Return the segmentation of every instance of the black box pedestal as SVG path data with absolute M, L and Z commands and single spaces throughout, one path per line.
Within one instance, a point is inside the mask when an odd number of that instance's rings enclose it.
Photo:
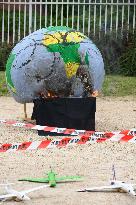
M 96 102 L 96 98 L 92 97 L 88 97 L 90 98 L 53 98 L 45 99 L 41 98 L 34 101 L 34 106 L 33 110 L 32 119 L 35 119 L 37 125 L 44 125 L 61 128 L 72 128 L 80 130 L 95 130 L 95 122 Z M 52 135 L 59 136 L 65 134 L 60 134 L 47 132 L 43 131 L 38 131 L 38 134 L 43 136 Z

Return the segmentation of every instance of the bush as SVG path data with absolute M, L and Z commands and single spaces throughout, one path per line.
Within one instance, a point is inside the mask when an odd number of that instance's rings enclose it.
M 106 34 L 106 35 L 102 33 L 101 38 L 99 39 L 95 39 L 95 42 L 97 46 L 101 52 L 104 60 L 105 68 L 107 74 L 118 73 L 119 65 L 117 62 L 118 57 L 122 56 L 121 55 L 121 54 L 125 48 L 124 47 L 124 43 L 120 36 L 117 39 L 116 36 L 114 33 L 110 33 L 110 32 Z
M 114 32 L 110 33 L 110 32 L 105 35 L 102 35 L 102 37 L 100 39 L 95 37 L 95 39 L 93 40 L 97 46 L 100 50 L 102 54 L 104 60 L 105 68 L 107 74 L 121 74 L 127 76 L 136 76 L 136 32 L 135 34 L 129 33 L 123 33 L 123 34 L 122 38 L 121 35 L 116 37 L 116 35 Z
M 120 73 L 126 76 L 136 76 L 136 33 L 130 37 L 128 43 L 126 50 L 121 56 L 119 59 L 120 69 Z
M 5 71 L 6 67 L 6 63 L 9 55 L 13 47 L 14 46 L 6 43 L 3 43 L 5 44 L 0 43 L 1 44 L 0 49 L 0 71 Z

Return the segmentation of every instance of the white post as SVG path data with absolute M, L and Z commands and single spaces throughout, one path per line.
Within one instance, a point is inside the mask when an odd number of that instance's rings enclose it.
M 37 26 L 37 22 L 36 18 L 37 14 L 37 8 L 36 1 L 38 0 L 35 0 L 34 15 L 34 31 L 36 31 Z
M 56 0 L 56 27 L 58 24 L 58 0 Z
M 99 20 L 99 38 L 100 40 L 101 30 L 101 17 L 102 5 L 100 4 L 100 9 Z M 100 3 L 103 3 L 102 2 L 102 0 L 100 0 Z
M 80 15 L 79 17 L 80 9 L 80 5 L 79 7 L 80 0 L 78 0 L 78 9 L 77 22 L 77 30 L 79 30 L 79 23 Z
M 123 32 L 124 22 L 124 5 L 122 5 L 122 25 L 121 32 L 121 36 L 123 36 Z M 124 4 L 124 0 L 123 0 L 123 4 Z
M 135 27 L 135 17 L 136 19 L 135 10 L 135 6 L 134 4 L 134 8 L 133 19 L 133 33 L 134 35 Z
M 13 14 L 13 45 L 15 42 L 15 0 L 14 1 Z
M 72 11 L 72 28 L 74 28 L 74 0 L 73 0 Z
M 69 20 L 68 22 L 69 14 L 69 0 L 67 0 L 67 16 L 66 25 L 68 28 Z
M 4 11 L 5 7 L 4 9 L 4 0 L 3 1 L 3 9 L 2 22 L 2 43 L 4 43 L 4 17 L 5 19 Z
M 25 2 L 24 9 L 24 38 L 26 35 L 26 0 L 25 0 L 24 4 Z
M 47 0 L 45 2 L 45 27 L 47 27 Z
M 129 32 L 129 22 L 130 10 L 130 0 L 128 0 L 128 16 L 127 29 L 128 34 Z
M 91 11 L 90 6 L 89 4 L 88 17 L 88 37 L 90 33 L 90 26 L 91 22 L 90 15 Z M 89 0 L 89 3 L 91 3 L 91 0 Z
M 95 37 L 96 25 L 96 0 L 95 0 L 94 11 L 94 35 Z
M 32 31 L 32 0 L 29 0 L 29 35 Z
M 61 11 L 61 26 L 63 26 L 63 0 L 62 0 Z
M 42 16 L 42 0 L 40 0 L 40 28 L 41 30 L 42 22 L 42 18 L 41 20 Z
M 52 26 L 52 0 L 51 0 L 50 11 L 50 26 Z
M 9 43 L 9 37 L 10 23 L 10 0 L 8 0 L 8 28 L 7 41 L 8 45 Z
M 107 32 L 107 0 L 106 0 L 105 11 L 105 35 Z
M 110 32 L 112 32 L 112 23 L 113 11 L 113 7 L 112 3 L 113 5 L 113 0 L 111 0 L 111 17 L 110 28 Z
M 117 6 L 116 13 L 116 37 L 117 39 L 118 29 L 118 9 L 119 11 L 118 6 L 118 5 Z M 118 0 L 117 0 L 117 5 L 118 3 Z
M 85 3 L 83 6 L 83 20 L 82 18 L 83 24 L 82 22 L 83 28 L 83 34 L 85 31 Z M 85 2 L 85 0 L 84 0 L 84 4 Z
M 19 11 L 18 24 L 18 41 L 20 41 L 20 15 L 21 7 L 19 3 L 18 9 L 19 7 L 18 13 Z M 20 4 L 21 0 L 19 0 L 19 2 Z

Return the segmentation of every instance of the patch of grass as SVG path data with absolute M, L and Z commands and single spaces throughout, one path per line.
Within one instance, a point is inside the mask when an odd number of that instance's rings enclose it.
M 103 95 L 106 96 L 114 96 L 116 97 L 134 95 L 136 96 L 136 77 L 129 77 L 118 75 L 106 75 L 103 86 L 102 91 Z M 9 93 L 6 85 L 5 74 L 3 71 L 0 71 L 0 96 L 5 96 L 9 95 Z
M 9 95 L 8 89 L 7 88 L 5 76 L 5 72 L 1 71 L 0 72 L 0 96 L 5 96 Z
M 134 95 L 136 96 L 136 77 L 132 77 L 117 75 L 107 75 L 105 78 L 103 86 L 102 92 L 104 96 L 114 96 L 116 97 Z

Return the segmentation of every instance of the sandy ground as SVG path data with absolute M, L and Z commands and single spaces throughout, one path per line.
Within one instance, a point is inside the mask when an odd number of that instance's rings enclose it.
M 47 205 L 89 205 L 87 204 L 96 205 L 111 205 L 115 204 L 120 205 L 136 205 L 136 199 L 124 193 L 80 193 L 76 192 L 77 189 L 91 186 L 102 185 L 106 185 L 111 177 L 111 168 L 113 164 L 115 165 L 117 174 L 117 179 L 126 181 L 127 182 L 136 183 L 136 145 L 131 143 L 106 142 L 102 143 L 89 145 L 82 145 L 75 147 L 57 149 L 34 150 L 25 152 L 23 151 L 11 153 L 0 153 L 0 183 L 4 182 L 7 178 L 9 182 L 17 182 L 17 179 L 30 176 L 37 177 L 45 176 L 51 166 L 58 176 L 69 175 L 79 175 L 84 177 L 84 181 L 80 182 L 62 184 L 58 184 L 56 188 L 49 188 L 28 194 L 32 200 L 28 202 L 3 202 L 3 204 L 9 204 L 14 205 L 18 204 L 41 205 L 49 204 Z M 98 98 L 97 101 L 96 124 L 96 130 L 101 131 L 111 131 L 129 129 L 136 127 L 136 97 L 127 97 L 123 98 Z M 15 128 L 10 126 L 0 125 L 0 143 L 13 142 L 21 142 L 31 140 L 45 139 L 37 135 L 37 131 L 20 128 Z M 11 97 L 0 97 L 0 119 L 19 119 L 23 114 L 23 105 L 16 103 Z M 27 189 L 32 187 L 42 185 L 40 184 L 23 182 L 19 182 L 12 186 L 18 190 Z M 29 115 L 31 115 L 33 105 L 29 104 L 27 107 Z M 4 189 L 0 187 L 0 194 L 4 193 Z

